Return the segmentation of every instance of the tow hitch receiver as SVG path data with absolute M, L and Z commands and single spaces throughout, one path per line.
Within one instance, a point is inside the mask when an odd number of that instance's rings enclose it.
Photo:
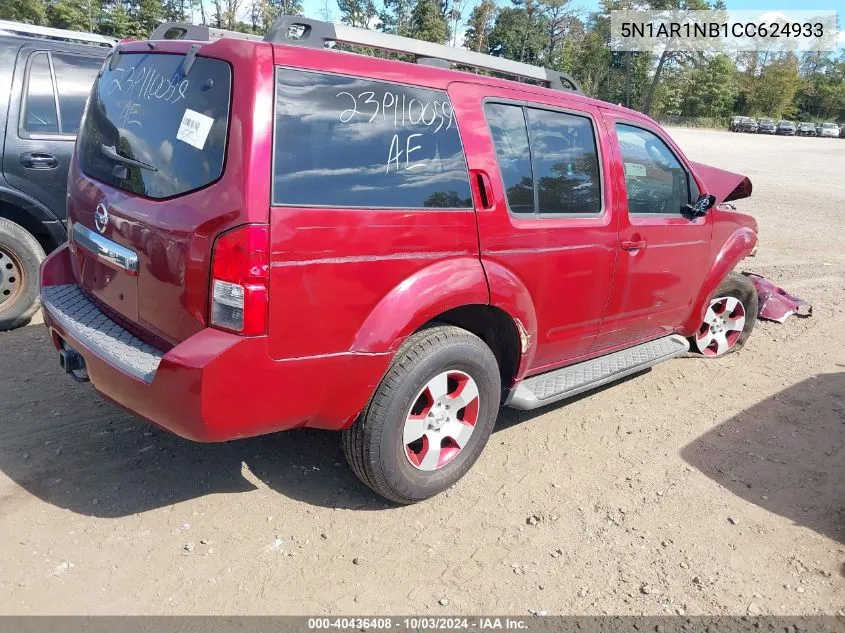
M 72 377 L 76 382 L 88 382 L 89 380 L 84 358 L 75 350 L 63 342 L 62 348 L 59 352 L 59 362 L 64 371 Z

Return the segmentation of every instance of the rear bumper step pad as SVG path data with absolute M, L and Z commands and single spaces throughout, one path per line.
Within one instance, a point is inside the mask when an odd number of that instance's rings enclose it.
M 147 382 L 151 382 L 160 363 L 163 353 L 145 343 L 110 319 L 92 302 L 85 296 L 76 284 L 63 284 L 44 287 L 42 291 L 43 306 L 57 321 L 90 350 L 111 364 L 134 376 Z
M 525 379 L 512 391 L 505 404 L 516 409 L 529 410 L 544 406 L 606 384 L 687 352 L 689 348 L 688 340 L 678 335 L 671 335 L 603 356 L 538 375 Z

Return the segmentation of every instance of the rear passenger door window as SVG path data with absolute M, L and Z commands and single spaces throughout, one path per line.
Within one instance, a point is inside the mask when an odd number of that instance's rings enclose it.
M 624 168 L 629 215 L 682 215 L 682 208 L 691 201 L 690 177 L 683 166 L 671 150 L 656 134 L 639 127 L 617 123 L 616 131 Z
M 601 204 L 599 171 L 595 135 L 589 118 L 566 113 L 526 108 L 535 176 L 537 184 L 537 205 L 539 214 L 594 214 L 600 212 Z
M 596 138 L 592 121 L 588 116 L 511 104 L 487 103 L 485 110 L 511 212 L 518 215 L 531 214 L 542 216 L 588 216 L 600 213 L 602 205 L 600 172 Z
M 501 104 L 488 104 L 485 109 L 486 116 L 496 150 L 501 175 L 506 192 L 509 209 L 516 214 L 535 214 L 534 193 L 534 185 L 527 129 L 523 107 Z
M 466 162 L 449 97 L 446 92 L 360 78 L 277 67 L 276 80 L 273 203 L 277 205 L 354 208 L 473 208 Z

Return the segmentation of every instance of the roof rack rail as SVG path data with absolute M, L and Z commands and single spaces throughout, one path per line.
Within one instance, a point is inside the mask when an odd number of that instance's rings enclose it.
M 454 64 L 497 72 L 516 77 L 542 81 L 552 88 L 583 94 L 579 84 L 570 76 L 564 73 L 524 63 L 462 49 L 390 34 L 294 16 L 283 16 L 275 22 L 265 35 L 264 41 L 318 48 L 324 48 L 328 42 L 337 42 L 384 50 L 414 56 L 416 63 L 444 67 Z
M 164 22 L 155 28 L 148 39 L 155 40 L 179 39 L 201 41 L 214 41 L 224 38 L 230 38 L 262 41 L 262 36 L 226 30 L 207 26 L 176 22 Z
M 117 44 L 118 40 L 114 38 L 97 34 L 40 26 L 4 20 L 0 20 L 0 32 L 4 32 L 17 35 L 34 36 L 77 42 L 93 43 L 106 46 L 113 47 Z

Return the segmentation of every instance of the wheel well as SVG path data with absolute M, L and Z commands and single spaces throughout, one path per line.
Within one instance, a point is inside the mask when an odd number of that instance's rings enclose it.
M 492 350 L 496 358 L 500 372 L 503 392 L 511 387 L 520 362 L 520 339 L 518 330 L 513 318 L 501 309 L 486 305 L 467 305 L 444 312 L 430 322 L 444 323 L 456 326 L 471 332 L 483 340 Z
M 37 240 L 45 252 L 49 253 L 59 246 L 53 238 L 45 229 L 40 220 L 20 207 L 5 201 L 0 201 L 0 216 L 13 222 L 21 226 Z

